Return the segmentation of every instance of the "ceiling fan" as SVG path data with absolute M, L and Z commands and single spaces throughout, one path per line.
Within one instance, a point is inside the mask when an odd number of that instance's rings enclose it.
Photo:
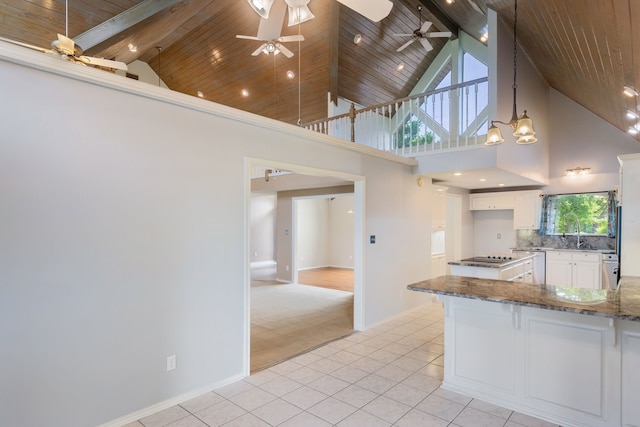
M 294 53 L 283 45 L 281 43 L 300 41 L 304 41 L 304 36 L 300 35 L 282 36 L 273 40 L 265 40 L 254 36 L 236 35 L 236 38 L 243 39 L 261 41 L 264 43 L 250 55 L 256 56 L 262 53 L 267 55 L 272 53 L 275 55 L 281 52 L 288 58 L 294 57 Z
M 348 7 L 364 16 L 368 19 L 374 22 L 378 22 L 388 16 L 394 4 L 389 0 L 336 0 L 340 3 Z M 289 26 L 295 21 L 290 18 L 294 10 L 303 10 L 306 18 L 299 17 L 299 22 L 313 18 L 313 16 L 307 6 L 310 0 L 284 0 L 289 8 L 290 17 Z M 270 10 L 275 0 L 248 0 L 249 4 L 262 18 L 267 19 L 269 16 Z
M 0 40 L 9 43 L 25 47 L 49 54 L 58 56 L 66 60 L 84 65 L 88 65 L 126 71 L 128 66 L 123 62 L 87 56 L 83 56 L 83 51 L 79 45 L 76 45 L 72 38 L 68 38 L 68 0 L 65 3 L 65 35 L 58 34 L 57 39 L 51 42 L 51 49 L 44 48 L 1 37 Z
M 397 37 L 411 37 L 411 39 L 398 48 L 396 52 L 400 52 L 417 40 L 419 40 L 428 54 L 433 48 L 427 39 L 429 38 L 442 37 L 451 37 L 452 33 L 450 32 L 427 32 L 432 24 L 429 20 L 422 23 L 421 13 L 423 8 L 420 4 L 418 8 L 420 18 L 419 28 L 415 30 L 410 34 L 392 34 Z
M 84 65 L 88 65 L 108 68 L 126 71 L 128 66 L 122 62 L 100 58 L 91 57 L 82 55 L 83 52 L 80 46 L 76 45 L 72 39 L 58 33 L 58 39 L 51 42 L 52 48 L 48 49 L 1 37 L 0 40 L 9 43 L 25 47 L 46 53 L 58 56 L 66 60 Z

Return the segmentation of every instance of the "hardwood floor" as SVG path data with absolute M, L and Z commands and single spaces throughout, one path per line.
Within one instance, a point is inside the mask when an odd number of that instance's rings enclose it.
M 302 285 L 306 285 L 338 290 L 349 292 L 353 292 L 354 284 L 354 269 L 326 267 L 307 270 L 298 270 L 298 283 Z

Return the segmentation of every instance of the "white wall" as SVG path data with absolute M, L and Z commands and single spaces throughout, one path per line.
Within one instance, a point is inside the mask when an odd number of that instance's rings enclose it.
M 364 215 L 364 232 L 377 235 L 376 245 L 363 242 L 362 271 L 365 326 L 372 325 L 428 300 L 428 295 L 406 291 L 406 285 L 429 276 L 429 265 L 422 260 L 429 251 L 429 223 L 418 214 L 430 210 L 428 190 L 418 187 L 410 165 L 371 155 L 350 143 L 331 142 L 305 130 L 120 77 L 15 47 L 0 45 L 0 136 L 0 191 L 3 207 L 0 211 L 0 293 L 0 425 L 41 426 L 83 426 L 100 424 L 157 405 L 154 409 L 242 376 L 246 371 L 248 271 L 250 257 L 248 208 L 250 187 L 247 170 L 247 158 L 266 159 L 362 177 L 364 206 L 355 209 Z M 166 372 L 166 356 L 177 354 L 177 370 Z
M 275 194 L 252 194 L 251 199 L 251 221 L 250 236 L 251 262 L 275 261 L 275 232 L 277 205 L 277 199 Z
M 539 74 L 522 48 L 518 46 L 517 69 L 517 116 L 521 115 L 525 109 L 532 119 L 538 142 L 524 146 L 516 144 L 511 127 L 498 124 L 505 142 L 497 146 L 497 167 L 544 183 L 548 182 L 549 148 L 553 144 L 548 129 L 549 115 L 549 103 L 548 86 Z M 494 10 L 488 9 L 489 37 L 489 79 L 490 99 L 496 102 L 490 102 L 490 120 L 498 120 L 509 122 L 513 113 L 513 31 L 507 27 Z
M 501 254 L 509 254 L 511 248 L 516 247 L 516 231 L 513 226 L 513 210 L 498 210 L 494 211 L 473 211 L 474 223 L 474 255 L 479 256 Z
M 297 269 L 302 270 L 329 266 L 330 225 L 329 218 L 329 199 L 325 198 L 311 198 L 309 199 L 298 199 L 294 201 L 296 216 L 296 246 L 295 251 L 297 259 Z
M 343 196 L 330 199 L 329 204 L 329 222 L 330 226 L 329 233 L 329 240 L 328 263 L 331 267 L 345 268 L 354 268 L 354 241 L 353 237 L 354 233 L 354 200 L 353 196 Z

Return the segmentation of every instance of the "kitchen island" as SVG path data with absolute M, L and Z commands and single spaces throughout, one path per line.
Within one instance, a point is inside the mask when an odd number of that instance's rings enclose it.
M 533 283 L 533 261 L 534 255 L 528 254 L 524 255 L 494 256 L 476 257 L 455 261 L 449 262 L 451 274 L 458 276 L 465 276 L 478 278 L 491 279 L 519 282 Z
M 443 276 L 407 286 L 410 290 L 437 294 L 445 308 L 445 369 L 443 387 L 461 393 L 565 426 L 640 426 L 640 316 L 640 278 L 623 278 L 617 291 L 598 290 L 518 283 L 458 276 Z

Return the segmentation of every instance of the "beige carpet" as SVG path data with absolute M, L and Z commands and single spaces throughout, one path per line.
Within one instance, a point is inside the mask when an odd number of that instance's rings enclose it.
M 251 372 L 262 369 L 328 342 L 353 332 L 353 293 L 304 285 L 288 284 L 265 280 L 253 280 L 251 288 L 251 347 L 250 362 Z

